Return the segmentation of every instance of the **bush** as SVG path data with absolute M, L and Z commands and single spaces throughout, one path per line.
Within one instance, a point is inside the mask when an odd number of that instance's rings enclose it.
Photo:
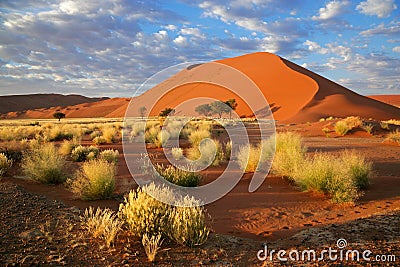
M 156 126 L 148 129 L 145 133 L 145 142 L 148 143 L 155 143 L 157 139 L 157 137 L 160 131 L 160 128 L 157 126 Z
M 99 153 L 99 149 L 97 147 L 91 146 L 88 147 L 86 146 L 79 145 L 72 150 L 71 155 L 72 160 L 76 162 L 82 162 L 91 159 L 96 159 Z
M 335 128 L 335 132 L 339 135 L 343 136 L 347 134 L 350 130 L 350 129 L 346 122 L 344 121 L 338 121 L 335 125 L 334 130 Z
M 197 173 L 189 171 L 174 167 L 175 166 L 169 165 L 166 169 L 165 167 L 164 169 L 162 165 L 156 165 L 155 167 L 159 174 L 166 180 L 172 183 L 180 186 L 191 187 L 195 187 L 199 185 L 201 181 L 201 175 Z
M 168 131 L 164 130 L 160 131 L 159 131 L 155 140 L 154 141 L 155 146 L 158 148 L 165 147 L 165 146 L 170 138 L 170 135 Z
M 176 200 L 174 194 L 169 188 L 156 186 L 154 182 L 142 188 L 139 188 L 135 191 L 131 191 L 125 199 L 124 203 L 120 204 L 119 215 L 126 223 L 132 234 L 139 237 L 148 236 L 157 236 L 161 234 L 180 244 L 184 244 L 188 246 L 193 246 L 203 244 L 208 237 L 209 231 L 205 224 L 205 211 L 201 206 L 192 206 L 201 204 L 193 198 L 186 197 L 177 202 L 188 207 L 177 207 L 166 204 L 155 199 L 150 195 L 157 195 L 164 199 L 169 199 L 171 202 Z
M 95 213 L 91 206 L 89 209 L 85 209 L 84 215 L 82 218 L 84 225 L 88 232 L 92 234 L 95 238 L 99 238 L 103 239 L 106 243 L 108 248 L 114 241 L 118 233 L 121 229 L 123 223 L 119 220 L 117 216 L 114 212 L 107 208 L 103 210 L 98 207 Z
M 272 166 L 272 170 L 275 174 L 283 176 L 290 178 L 293 173 L 298 167 L 302 165 L 304 160 L 306 151 L 306 147 L 302 143 L 302 139 L 300 135 L 295 133 L 289 132 L 284 133 L 279 133 L 276 135 L 275 152 L 273 161 Z M 274 136 L 270 138 L 273 140 Z
M 80 170 L 78 170 L 76 174 L 74 179 L 67 182 L 72 192 L 80 198 L 84 200 L 91 200 L 106 199 L 111 198 L 114 192 L 115 182 L 115 176 L 116 170 L 115 165 L 104 160 L 93 160 L 84 163 Z
M 200 203 L 196 200 L 187 196 L 181 202 L 181 203 L 174 207 L 170 213 L 168 219 L 168 235 L 170 239 L 181 245 L 192 247 L 204 244 L 206 241 L 210 232 L 205 222 L 205 215 L 204 208 L 200 206 Z
M 150 194 L 155 195 L 162 195 L 167 198 L 173 197 L 169 189 L 162 187 L 158 187 L 151 183 L 150 185 L 139 188 L 135 191 L 132 190 L 125 199 L 124 203 L 120 204 L 119 211 L 119 217 L 125 221 L 130 231 L 134 236 L 141 237 L 145 234 L 152 236 L 158 235 L 160 233 L 166 233 L 167 216 L 171 207 L 169 205 L 159 201 L 151 196 Z M 145 193 L 151 191 L 151 193 Z
M 373 130 L 374 126 L 375 125 L 369 124 L 363 124 L 362 129 L 366 131 L 367 133 L 371 134 Z
M 221 144 L 218 140 L 205 139 L 197 146 L 194 144 L 188 151 L 188 158 L 195 161 L 201 166 L 217 166 L 221 163 L 219 162 L 224 159 L 224 155 Z
M 190 133 L 188 138 L 190 142 L 193 146 L 198 146 L 202 140 L 203 140 L 206 138 L 210 138 L 211 135 L 209 130 L 203 129 L 199 130 L 192 131 L 191 133 Z
M 116 141 L 116 137 L 118 130 L 113 127 L 107 127 L 102 130 L 103 135 L 102 135 L 106 143 L 112 143 Z
M 300 187 L 303 190 L 322 192 L 330 195 L 332 202 L 336 203 L 349 202 L 354 202 L 360 195 L 359 189 L 365 189 L 369 184 L 369 177 L 371 173 L 371 164 L 366 162 L 364 158 L 353 151 L 343 151 L 339 156 L 335 155 L 331 155 L 324 153 L 317 153 L 314 157 L 306 159 L 303 165 L 298 167 L 294 172 L 292 178 Z
M 1 153 L 0 154 L 0 177 L 4 175 L 12 165 L 12 160 L 9 160 L 5 154 Z
M 395 129 L 397 130 L 388 134 L 385 140 L 386 141 L 396 142 L 396 143 L 400 144 L 400 133 L 399 129 Z
M 119 154 L 118 150 L 107 149 L 100 152 L 99 158 L 104 160 L 110 163 L 118 163 L 118 160 Z
M 175 148 L 172 148 L 171 152 L 174 159 L 176 160 L 180 160 L 183 156 L 183 149 L 178 147 L 173 147 Z
M 59 149 L 59 153 L 64 156 L 66 156 L 70 155 L 75 148 L 80 145 L 78 141 L 75 139 L 71 140 L 73 141 L 65 140 L 64 141 Z
M 94 138 L 92 139 L 94 140 L 92 140 L 95 145 L 97 145 L 106 144 L 107 142 L 107 140 L 102 136 L 98 136 Z
M 22 163 L 22 167 L 24 174 L 37 181 L 44 183 L 60 183 L 64 182 L 66 178 L 64 174 L 64 169 L 65 161 L 64 157 L 60 155 L 55 147 L 53 143 L 47 143 L 29 152 L 24 153 Z
M 255 172 L 259 163 L 260 157 L 260 151 L 258 147 L 249 144 L 241 147 L 237 156 L 238 162 L 239 165 L 242 170 L 246 172 Z
M 224 156 L 225 154 L 225 159 L 229 161 L 231 157 L 232 149 L 232 141 L 228 141 L 225 145 L 225 151 Z

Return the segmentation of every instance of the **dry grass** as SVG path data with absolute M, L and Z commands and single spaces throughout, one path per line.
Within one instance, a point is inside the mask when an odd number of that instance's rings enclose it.
M 214 139 L 206 139 L 200 142 L 196 147 L 195 143 L 188 151 L 188 158 L 196 162 L 196 164 L 202 167 L 214 166 L 218 166 L 224 158 L 224 153 L 221 145 L 219 141 Z
M 12 160 L 9 160 L 5 154 L 1 153 L 0 154 L 0 177 L 2 177 L 8 170 L 12 165 Z
M 155 167 L 159 174 L 166 180 L 172 183 L 180 186 L 191 187 L 195 187 L 199 185 L 203 177 L 199 174 L 194 172 L 188 171 L 175 167 L 171 165 L 165 168 L 161 165 L 155 165 Z
M 361 117 L 350 116 L 337 122 L 335 125 L 335 132 L 339 135 L 343 136 L 353 129 L 361 127 L 363 125 L 363 121 L 359 118 Z
M 154 261 L 157 253 L 162 243 L 161 236 L 162 238 L 162 234 L 151 235 L 150 239 L 146 233 L 145 233 L 142 238 L 142 244 L 144 248 L 149 261 L 152 262 Z
M 175 160 L 180 160 L 183 156 L 183 149 L 178 147 L 173 147 L 171 151 L 172 155 Z
M 111 198 L 114 192 L 115 182 L 115 177 L 116 169 L 115 165 L 104 160 L 91 160 L 93 161 L 86 162 L 82 165 L 81 169 L 76 172 L 75 178 L 67 181 L 67 185 L 68 184 L 72 192 L 80 198 L 84 200 L 91 200 L 106 199 Z
M 22 163 L 22 167 L 24 174 L 33 179 L 43 183 L 60 183 L 64 182 L 66 177 L 64 173 L 64 169 L 65 161 L 64 157 L 59 154 L 55 146 L 51 143 L 47 143 L 31 151 L 25 152 L 23 158 Z
M 388 134 L 387 135 L 385 139 L 385 141 L 395 142 L 399 144 L 400 144 L 400 130 L 398 129 L 395 130 L 397 131 L 394 131 Z
M 108 247 L 113 243 L 118 233 L 122 229 L 123 222 L 119 220 L 117 216 L 114 212 L 107 208 L 103 210 L 98 207 L 95 213 L 91 206 L 89 209 L 85 209 L 84 215 L 82 218 L 83 224 L 87 231 L 91 234 L 96 238 L 103 239 Z

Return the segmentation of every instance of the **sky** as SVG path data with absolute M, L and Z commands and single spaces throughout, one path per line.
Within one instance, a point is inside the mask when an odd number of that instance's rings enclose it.
M 167 67 L 189 61 L 209 61 L 261 51 L 273 53 L 311 70 L 363 95 L 378 94 L 400 94 L 400 0 L 367 0 L 357 1 L 339 0 L 327 1 L 305 0 L 235 0 L 231 1 L 207 0 L 136 1 L 132 0 L 0 0 L 0 95 L 42 93 L 80 94 L 90 96 L 131 97 L 147 78 Z

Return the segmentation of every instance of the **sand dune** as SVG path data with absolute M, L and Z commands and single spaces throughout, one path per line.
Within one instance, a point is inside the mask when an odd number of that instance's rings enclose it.
M 400 95 L 371 95 L 367 97 L 389 104 L 390 105 L 392 105 L 398 107 L 400 107 Z
M 345 117 L 353 115 L 380 120 L 395 118 L 400 118 L 400 109 L 382 102 L 391 101 L 397 97 L 382 98 L 382 96 L 369 98 L 355 93 L 340 85 L 278 56 L 269 53 L 261 52 L 220 60 L 216 63 L 207 63 L 189 67 L 172 76 L 139 96 L 132 98 L 127 116 L 139 116 L 138 108 L 145 106 L 150 115 L 157 115 L 166 107 L 176 108 L 178 115 L 197 115 L 194 108 L 203 103 L 211 102 L 217 99 L 224 101 L 234 97 L 238 103 L 237 112 L 239 116 L 253 116 L 255 112 L 265 111 L 265 105 L 261 99 L 265 97 L 271 108 L 275 120 L 286 123 L 292 123 L 316 121 L 323 117 Z M 22 112 L 15 112 L 7 114 L 7 118 L 51 118 L 53 113 L 58 110 L 65 113 L 69 117 L 124 117 L 130 99 L 122 98 L 116 98 L 90 103 L 82 104 L 66 107 L 55 107 L 47 109 L 39 109 Z M 260 90 L 254 90 L 253 82 Z M 243 75 L 238 75 L 240 71 Z
M 31 94 L 29 95 L 14 95 L 0 96 L 0 114 L 11 112 L 23 111 L 41 108 L 48 108 L 58 106 L 68 106 L 75 105 L 83 103 L 89 103 L 107 99 L 109 98 L 91 98 L 79 95 L 73 95 L 51 94 Z

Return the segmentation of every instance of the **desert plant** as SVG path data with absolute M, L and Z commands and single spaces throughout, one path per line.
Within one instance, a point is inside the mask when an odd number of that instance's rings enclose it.
M 100 152 L 99 157 L 101 159 L 105 160 L 110 163 L 118 163 L 118 160 L 119 154 L 118 150 L 108 149 Z
M 74 140 L 64 140 L 64 141 L 60 147 L 59 149 L 59 153 L 64 156 L 66 156 L 70 155 L 74 148 L 75 148 L 80 145 L 80 142 L 76 139 L 72 139 Z
M 250 144 L 240 147 L 239 151 L 237 155 L 238 163 L 241 169 L 246 172 L 255 172 L 259 163 L 260 157 L 260 151 L 257 147 Z
M 167 107 L 169 108 L 166 108 L 159 113 L 159 116 L 162 117 L 166 117 L 174 114 L 175 113 L 175 109 L 171 108 Z
M 149 261 L 152 262 L 154 261 L 157 253 L 162 243 L 161 236 L 162 238 L 162 234 L 160 233 L 153 235 L 149 238 L 147 234 L 148 233 L 144 233 L 142 239 L 142 244 L 144 248 Z
M 341 120 L 341 121 L 336 122 L 335 127 L 334 125 L 335 132 L 339 135 L 343 136 L 347 134 L 350 130 L 350 129 L 347 123 L 346 122 Z
M 203 129 L 199 130 L 192 131 L 189 135 L 188 138 L 190 142 L 193 146 L 198 146 L 202 140 L 207 139 L 205 138 L 210 138 L 211 135 L 209 130 Z
M 380 125 L 381 129 L 389 131 L 390 130 L 389 123 L 382 121 L 381 123 L 380 121 Z
M 99 154 L 99 150 L 97 147 L 91 146 L 88 147 L 86 146 L 79 145 L 72 150 L 71 155 L 72 160 L 76 162 L 80 162 L 84 161 L 88 159 L 92 159 L 97 158 L 98 154 Z
M 24 153 L 22 164 L 23 173 L 33 179 L 43 183 L 60 183 L 64 182 L 66 177 L 63 170 L 65 163 L 64 157 L 59 154 L 53 143 L 47 143 L 39 147 L 30 151 Z
M 9 160 L 5 154 L 1 153 L 0 154 L 0 177 L 4 175 L 12 165 L 12 160 Z
M 362 127 L 362 129 L 366 131 L 367 133 L 371 134 L 373 130 L 374 126 L 375 125 L 369 124 L 363 124 Z
M 106 144 L 107 142 L 107 140 L 102 136 L 97 136 L 92 139 L 92 140 L 95 145 L 97 145 Z
M 116 136 L 118 132 L 114 127 L 106 127 L 102 129 L 103 136 L 104 140 L 108 143 L 112 143 L 116 141 Z
M 158 173 L 166 180 L 172 183 L 180 186 L 191 187 L 195 187 L 199 185 L 201 181 L 201 175 L 197 173 L 191 171 L 187 171 L 170 165 L 169 166 L 165 168 L 161 165 L 157 164 L 159 165 L 155 165 L 155 167 Z
M 387 135 L 385 139 L 385 141 L 389 141 L 398 143 L 399 145 L 400 143 L 400 133 L 399 129 L 396 129 L 396 131 L 394 131 L 388 134 Z
M 160 131 L 160 128 L 158 126 L 154 126 L 145 131 L 145 142 L 148 143 L 155 143 L 157 139 L 157 137 Z
M 231 157 L 232 151 L 232 141 L 228 141 L 225 145 L 225 151 L 224 156 L 225 154 L 225 159 L 229 161 Z
M 125 221 L 130 231 L 134 236 L 141 237 L 145 234 L 152 236 L 167 232 L 166 231 L 166 227 L 167 217 L 171 206 L 152 197 L 151 195 L 157 195 L 166 199 L 175 197 L 167 187 L 159 187 L 152 183 L 151 184 L 137 189 L 136 191 L 132 190 L 125 199 L 123 203 L 120 204 L 119 211 L 119 217 Z
M 115 165 L 104 160 L 93 160 L 84 163 L 81 168 L 81 169 L 77 171 L 74 178 L 67 181 L 67 185 L 68 184 L 72 192 L 80 198 L 84 200 L 89 200 L 106 199 L 111 198 L 114 192 L 115 182 L 115 176 L 116 170 Z
M 219 162 L 224 159 L 224 154 L 222 148 L 222 147 L 219 141 L 214 139 L 205 139 L 197 146 L 195 146 L 195 145 L 188 150 L 188 157 L 189 159 L 197 161 L 197 163 L 201 166 L 207 166 L 211 165 L 213 166 L 217 166 L 221 163 Z
M 64 119 L 66 115 L 64 113 L 60 112 L 55 112 L 53 115 L 54 118 L 58 119 L 59 122 L 63 117 Z
M 140 135 L 144 133 L 145 129 L 145 122 L 136 122 L 131 126 L 131 130 L 130 134 L 132 138 Z
M 275 138 L 276 141 L 275 146 L 275 152 L 273 161 L 272 166 L 272 170 L 275 174 L 283 176 L 290 178 L 292 174 L 297 167 L 302 165 L 304 160 L 306 151 L 306 147 L 302 143 L 302 139 L 300 135 L 295 133 L 289 132 L 283 133 L 278 133 Z M 271 139 L 275 137 L 273 136 Z
M 370 182 L 370 177 L 372 173 L 372 164 L 365 159 L 362 155 L 357 153 L 353 150 L 345 150 L 339 155 L 341 167 L 345 170 L 349 177 L 355 182 L 356 186 L 360 189 L 365 189 L 369 186 Z
M 160 130 L 162 131 L 159 131 L 155 140 L 154 141 L 154 145 L 158 148 L 164 147 L 167 143 L 170 138 L 170 136 L 169 132 L 165 130 Z
M 172 155 L 175 160 L 180 160 L 183 156 L 183 149 L 178 147 L 173 147 L 171 151 Z
M 204 244 L 206 241 L 210 232 L 209 228 L 206 225 L 206 213 L 204 209 L 197 200 L 192 197 L 187 196 L 182 199 L 178 205 L 173 208 L 168 217 L 168 235 L 170 239 L 174 240 L 177 244 L 185 245 L 191 247 Z
M 390 119 L 391 120 L 384 121 L 382 122 L 389 124 L 396 125 L 400 125 L 400 120 Z
M 97 137 L 102 136 L 102 132 L 97 130 L 93 131 L 92 131 L 90 135 L 90 137 L 92 140 Z
M 101 208 L 97 208 L 96 213 L 92 207 L 88 207 L 90 208 L 86 209 L 82 218 L 83 224 L 87 231 L 91 234 L 96 238 L 102 238 L 106 243 L 108 248 L 114 241 L 118 233 L 121 229 L 123 222 L 119 220 L 117 216 L 114 212 L 107 208 L 102 210 Z

